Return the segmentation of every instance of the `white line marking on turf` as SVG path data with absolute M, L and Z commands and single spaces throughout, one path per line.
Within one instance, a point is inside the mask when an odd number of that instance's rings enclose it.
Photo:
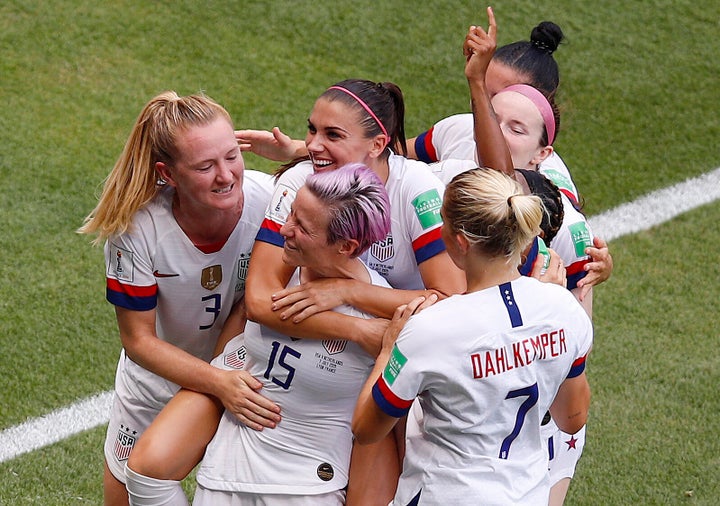
M 589 221 L 594 233 L 608 241 L 630 234 L 645 230 L 669 220 L 687 211 L 720 199 L 720 167 L 709 173 L 649 194 L 636 200 L 590 218 Z M 9 428 L 0 432 L 0 463 L 67 438 L 78 433 L 107 423 L 113 392 L 105 392 L 43 416 Z
M 35 450 L 67 438 L 83 431 L 88 430 L 108 422 L 108 415 L 110 411 L 112 392 L 110 391 L 80 401 L 67 407 L 56 410 L 46 415 L 29 420 L 23 423 L 4 430 L 0 433 L 0 462 L 4 462 L 22 454 Z
M 608 241 L 630 234 L 646 230 L 669 220 L 685 212 L 720 199 L 720 167 L 713 171 L 703 175 L 651 193 L 636 200 L 592 217 L 588 220 L 594 234 Z

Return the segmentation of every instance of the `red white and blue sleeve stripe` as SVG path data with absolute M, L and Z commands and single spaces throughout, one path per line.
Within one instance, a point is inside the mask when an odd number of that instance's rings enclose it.
M 585 258 L 574 263 L 566 267 L 567 287 L 568 290 L 571 290 L 577 287 L 577 283 L 587 275 L 587 273 L 584 269 L 584 267 L 590 260 L 589 258 Z
M 426 163 L 438 162 L 438 157 L 432 141 L 433 127 L 416 137 L 415 144 L 415 150 L 417 159 Z
M 418 265 L 423 262 L 446 250 L 446 248 L 441 236 L 441 227 L 438 227 L 420 236 L 412 242 L 415 258 Z
M 570 371 L 567 376 L 567 378 L 573 378 L 578 376 L 584 372 L 586 363 L 587 354 L 581 357 L 580 357 L 574 361 L 571 367 Z
M 282 225 L 275 222 L 267 218 L 265 218 L 262 223 L 255 240 L 263 242 L 275 245 L 282 248 L 284 245 L 284 238 L 280 233 L 280 229 Z
M 107 278 L 106 296 L 107 300 L 114 305 L 128 309 L 138 311 L 145 311 L 153 309 L 157 306 L 157 284 L 146 286 L 137 286 L 124 284 L 113 278 Z
M 388 415 L 397 418 L 401 418 L 407 414 L 413 401 L 414 400 L 405 400 L 396 396 L 390 389 L 382 376 L 376 382 L 372 390 L 372 396 L 379 408 Z

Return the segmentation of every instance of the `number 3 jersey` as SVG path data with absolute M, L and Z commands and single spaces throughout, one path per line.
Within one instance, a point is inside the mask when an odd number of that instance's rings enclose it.
M 243 296 L 251 249 L 272 192 L 272 181 L 269 175 L 246 170 L 243 183 L 244 203 L 242 215 L 228 240 L 211 251 L 201 251 L 189 240 L 173 216 L 172 205 L 174 190 L 167 186 L 145 207 L 136 213 L 129 231 L 119 236 L 110 237 L 105 246 L 107 300 L 117 306 L 135 311 L 156 310 L 156 332 L 158 337 L 206 361 L 210 360 L 218 336 L 233 304 Z M 118 372 L 131 366 L 133 379 L 137 389 L 146 389 L 145 395 L 161 403 L 165 403 L 178 387 L 131 362 L 122 356 Z
M 245 330 L 246 370 L 263 384 L 260 393 L 280 406 L 282 419 L 275 428 L 256 431 L 238 422 L 234 415 L 226 412 L 221 420 L 217 433 L 208 447 L 197 476 L 198 483 L 206 489 L 265 494 L 315 495 L 339 490 L 347 485 L 352 439 L 350 424 L 357 397 L 374 363 L 374 359 L 353 342 L 340 339 L 330 340 L 300 339 L 287 336 L 248 320 Z M 349 306 L 339 306 L 336 311 L 365 319 L 369 316 Z M 377 273 L 368 268 L 373 284 L 388 287 L 387 282 Z M 299 285 L 297 269 L 288 286 Z M 233 348 L 237 354 L 237 346 L 227 345 L 226 350 Z
M 420 434 L 408 438 L 403 472 L 393 504 L 404 505 L 417 498 L 413 504 L 547 504 L 549 490 L 546 440 L 541 437 L 540 424 L 563 380 L 582 374 L 592 342 L 592 325 L 587 315 L 569 291 L 560 286 L 540 282 L 532 278 L 522 277 L 512 282 L 464 295 L 456 295 L 435 304 L 410 319 L 399 336 L 388 364 L 373 388 L 373 399 L 384 412 L 395 417 L 404 416 L 417 395 L 424 415 Z

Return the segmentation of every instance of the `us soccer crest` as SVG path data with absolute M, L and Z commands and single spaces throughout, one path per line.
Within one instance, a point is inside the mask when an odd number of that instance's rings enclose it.
M 224 362 L 225 366 L 235 369 L 243 369 L 245 362 L 246 353 L 245 346 L 243 345 L 229 353 L 224 356 Z
M 372 244 L 370 250 L 370 254 L 379 261 L 383 262 L 393 257 L 394 256 L 393 239 L 391 234 L 388 234 L 385 240 L 376 242 Z
M 206 289 L 211 291 L 215 289 L 222 281 L 222 265 L 214 265 L 203 269 L 201 275 L 201 286 Z
M 248 272 L 250 260 L 250 256 L 243 253 L 238 261 L 237 268 L 237 282 L 235 291 L 240 291 L 244 290 L 246 280 Z
M 335 339 L 337 340 L 323 340 L 322 343 L 324 348 L 329 355 L 332 355 L 340 353 L 344 351 L 348 342 L 345 340 Z
M 137 438 L 136 436 L 137 432 L 121 424 L 114 446 L 114 454 L 118 461 L 123 461 L 128 459 Z

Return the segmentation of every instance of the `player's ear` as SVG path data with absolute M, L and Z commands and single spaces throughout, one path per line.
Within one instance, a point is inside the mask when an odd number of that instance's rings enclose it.
M 534 157 L 530 162 L 533 165 L 538 165 L 550 156 L 554 152 L 554 148 L 550 145 L 549 145 L 542 148 L 536 153 Z
M 155 167 L 156 171 L 159 175 L 161 179 L 171 186 L 175 187 L 176 184 L 172 176 L 171 171 L 168 165 L 163 162 L 156 162 Z
M 359 247 L 359 241 L 352 239 L 348 239 L 340 241 L 339 248 L 338 252 L 343 255 L 347 255 L 349 257 L 353 257 L 355 253 Z

